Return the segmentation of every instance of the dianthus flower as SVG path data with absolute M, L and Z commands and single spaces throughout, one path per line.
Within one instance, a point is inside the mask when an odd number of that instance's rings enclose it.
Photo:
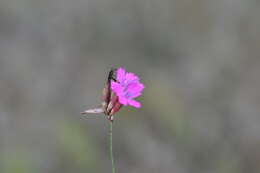
M 134 107 L 139 108 L 141 107 L 141 103 L 133 99 L 141 95 L 144 88 L 144 85 L 139 81 L 139 77 L 137 76 L 133 73 L 127 72 L 121 67 L 117 69 L 116 76 L 116 81 L 111 81 L 111 88 L 114 93 L 118 96 L 119 100 L 119 102 L 125 106 L 129 105 Z
M 108 76 L 107 82 L 103 90 L 102 103 L 100 107 L 92 109 L 85 110 L 82 114 L 95 113 L 93 114 L 99 113 L 103 113 L 108 116 L 108 119 L 112 122 L 114 118 L 114 114 L 118 112 L 121 108 L 122 106 L 126 106 L 129 105 L 134 107 L 139 108 L 141 107 L 141 103 L 133 99 L 141 95 L 144 88 L 144 85 L 139 81 L 139 77 L 137 76 L 133 73 L 127 72 L 121 67 L 117 69 L 111 69 Z

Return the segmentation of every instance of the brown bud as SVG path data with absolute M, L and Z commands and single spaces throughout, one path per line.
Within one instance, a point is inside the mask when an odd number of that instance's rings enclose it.
M 113 108 L 110 113 L 110 115 L 113 115 L 120 110 L 123 105 L 118 101 Z
M 111 111 L 117 102 L 118 100 L 118 96 L 113 92 L 111 92 L 111 97 L 106 110 L 107 114 L 108 115 L 109 115 Z

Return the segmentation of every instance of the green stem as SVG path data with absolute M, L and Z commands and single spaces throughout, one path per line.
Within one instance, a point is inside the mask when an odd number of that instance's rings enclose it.
M 113 123 L 111 120 L 110 125 L 110 156 L 112 167 L 112 173 L 116 173 L 115 168 L 114 160 L 113 153 Z

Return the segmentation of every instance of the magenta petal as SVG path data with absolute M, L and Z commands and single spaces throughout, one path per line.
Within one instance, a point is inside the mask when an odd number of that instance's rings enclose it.
M 114 90 L 116 90 L 122 87 L 121 86 L 119 83 L 112 81 L 111 84 L 111 88 Z
M 134 91 L 137 92 L 142 92 L 144 88 L 144 85 L 141 83 L 139 83 L 137 87 L 136 87 Z
M 111 83 L 111 87 L 114 91 L 115 90 L 120 87 L 122 86 L 118 83 L 113 81 Z
M 128 100 L 128 104 L 134 107 L 139 108 L 141 107 L 141 103 L 135 100 Z
M 135 90 L 136 87 L 138 87 L 138 82 L 133 82 L 127 85 L 127 90 L 131 92 L 131 91 Z
M 119 102 L 124 105 L 126 106 L 127 104 L 127 99 L 126 98 L 122 96 L 123 97 L 119 97 Z
M 138 82 L 139 83 L 136 82 L 134 83 L 132 83 L 128 85 L 127 90 L 129 92 L 134 93 L 138 92 L 142 92 L 143 88 L 144 90 L 144 85 Z
M 139 78 L 133 73 L 126 73 L 125 78 L 126 80 L 131 82 L 132 81 L 139 80 Z
M 131 99 L 135 98 L 141 95 L 141 92 L 137 92 L 137 93 L 132 94 L 127 98 Z
M 125 73 L 126 73 L 124 68 L 121 67 L 117 69 L 117 80 L 118 82 L 122 82 L 123 81 L 125 77 Z
M 123 94 L 123 89 L 124 89 L 119 83 L 115 82 L 112 81 L 111 84 L 111 88 L 118 96 Z

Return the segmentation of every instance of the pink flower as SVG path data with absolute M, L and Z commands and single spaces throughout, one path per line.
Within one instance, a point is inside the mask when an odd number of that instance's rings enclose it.
M 139 108 L 141 107 L 141 103 L 133 99 L 141 95 L 142 92 L 144 88 L 144 86 L 143 84 L 139 82 L 139 77 L 137 76 L 133 73 L 127 72 L 122 67 L 117 69 L 117 80 L 111 82 L 111 88 L 116 95 L 118 96 L 119 100 L 120 103 L 126 106 L 129 105 L 134 107 Z

